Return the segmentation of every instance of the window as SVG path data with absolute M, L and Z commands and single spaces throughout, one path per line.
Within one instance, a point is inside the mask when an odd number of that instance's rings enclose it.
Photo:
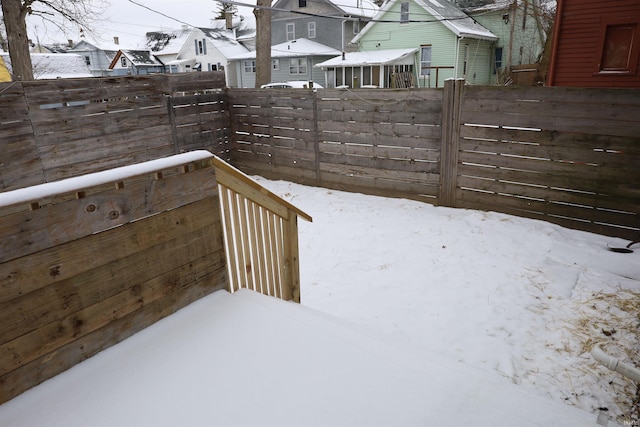
M 307 6 L 307 1 L 305 0 L 298 0 L 298 6 L 299 8 L 303 8 Z
M 403 23 L 408 23 L 409 21 L 409 2 L 403 2 L 402 4 L 401 2 L 400 22 Z
M 127 61 L 126 57 L 122 56 L 120 59 L 121 63 L 122 68 L 123 67 L 127 67 Z
M 353 21 L 353 34 L 358 34 L 360 31 L 360 21 Z
M 617 25 L 607 25 L 604 34 L 604 39 L 602 51 L 602 55 L 599 70 L 601 72 L 615 72 L 630 73 L 633 67 L 635 73 L 637 61 L 637 53 L 633 59 L 634 44 L 638 43 L 636 34 L 637 30 L 637 24 L 621 24 Z
M 243 63 L 244 72 L 247 73 L 255 73 L 256 71 L 256 61 L 254 60 L 244 60 Z
M 502 70 L 502 62 L 503 48 L 501 47 L 496 47 L 494 53 L 494 57 L 495 55 L 493 74 L 497 74 L 498 70 Z
M 425 46 L 421 46 L 420 69 L 420 76 L 430 76 L 431 70 L 431 65 L 432 47 L 429 45 Z
M 306 58 L 294 58 L 290 60 L 290 67 L 289 73 L 295 75 L 306 75 L 307 73 L 307 63 Z
M 280 70 L 280 66 L 279 59 L 275 58 L 277 59 L 272 59 L 272 65 L 271 69 L 274 71 L 276 71 Z
M 295 38 L 295 24 L 293 23 L 287 23 L 286 26 L 286 40 L 289 41 L 294 40 Z
M 309 39 L 313 39 L 316 38 L 316 22 L 314 21 L 310 21 L 312 22 L 308 22 L 308 37 Z
M 463 62 L 463 74 L 466 78 L 467 72 L 468 70 L 467 69 L 469 56 L 469 52 L 468 45 L 464 45 Z
M 201 55 L 205 54 L 206 56 L 206 39 L 201 39 L 203 40 L 195 40 L 195 49 L 196 55 Z
M 86 65 L 90 66 L 91 65 L 90 56 L 86 56 L 84 57 Z

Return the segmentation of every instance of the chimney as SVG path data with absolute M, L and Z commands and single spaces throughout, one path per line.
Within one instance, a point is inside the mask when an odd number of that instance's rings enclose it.
M 227 29 L 229 30 L 233 28 L 233 14 L 230 12 L 225 12 L 225 16 L 226 28 Z
M 118 36 L 114 36 L 113 39 L 115 45 L 119 45 L 119 38 Z

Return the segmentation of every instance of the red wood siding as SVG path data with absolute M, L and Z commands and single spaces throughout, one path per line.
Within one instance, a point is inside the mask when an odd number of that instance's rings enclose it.
M 635 39 L 636 45 L 640 40 L 640 0 L 559 0 L 558 5 L 554 46 L 548 82 L 549 86 L 606 87 L 623 87 L 640 88 L 640 66 L 636 64 L 634 72 L 627 74 L 598 73 L 597 69 L 602 53 L 602 47 L 604 34 L 603 29 L 608 22 L 616 22 L 621 19 L 625 21 L 638 23 Z M 636 58 L 634 62 L 638 63 L 640 59 Z

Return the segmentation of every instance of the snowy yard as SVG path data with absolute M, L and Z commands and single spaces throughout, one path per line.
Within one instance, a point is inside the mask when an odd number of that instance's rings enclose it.
M 595 362 L 589 353 L 594 344 L 620 360 L 640 366 L 638 331 L 640 324 L 640 244 L 632 254 L 619 254 L 607 250 L 607 245 L 626 246 L 627 241 L 567 229 L 549 223 L 490 212 L 444 208 L 407 200 L 382 198 L 302 186 L 286 182 L 258 179 L 261 183 L 313 216 L 314 223 L 300 222 L 301 290 L 302 304 L 377 330 L 420 354 L 435 353 L 506 378 L 526 390 L 596 413 L 602 412 L 628 425 L 636 385 Z
M 234 296 L 220 290 L 109 349 L 0 406 L 0 426 L 168 425 L 303 426 L 369 426 L 445 425 L 502 426 L 595 425 L 597 414 L 604 413 L 622 425 L 637 425 L 631 418 L 635 385 L 595 362 L 588 352 L 596 345 L 620 360 L 640 366 L 638 339 L 640 292 L 640 249 L 628 255 L 607 251 L 607 245 L 624 246 L 629 242 L 567 229 L 552 224 L 495 213 L 437 207 L 418 202 L 361 195 L 256 178 L 259 182 L 312 216 L 313 222 L 300 221 L 301 306 L 242 290 Z

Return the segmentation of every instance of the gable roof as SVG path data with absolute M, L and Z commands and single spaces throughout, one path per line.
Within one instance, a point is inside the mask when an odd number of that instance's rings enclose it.
M 162 62 L 157 59 L 150 51 L 146 50 L 119 50 L 109 65 L 109 69 L 113 69 L 118 60 L 124 55 L 133 65 L 138 67 L 143 66 L 163 66 Z
M 371 0 L 324 0 L 324 3 L 334 8 L 344 16 L 348 16 L 366 18 L 372 18 L 379 11 L 379 7 Z M 279 0 L 271 7 L 274 9 L 281 9 L 278 11 L 284 11 L 282 3 L 288 2 L 290 0 Z M 292 13 L 296 13 L 296 11 L 289 11 Z
M 447 0 L 411 0 L 416 4 L 423 8 L 426 12 L 432 16 L 459 37 L 486 40 L 498 40 L 497 36 L 470 17 L 461 10 Z M 352 44 L 360 40 L 378 20 L 383 20 L 383 16 L 400 0 L 389 0 L 373 18 L 352 41 Z
M 172 30 L 147 32 L 145 36 L 146 38 L 146 44 L 153 53 L 157 55 L 167 55 L 179 53 L 186 42 L 187 39 L 193 30 L 193 28 L 180 28 L 182 29 Z
M 319 43 L 303 38 L 298 39 L 275 45 L 271 47 L 271 57 L 274 58 L 292 57 L 309 56 L 333 56 L 340 55 L 341 51 Z M 243 59 L 252 59 L 256 57 L 256 51 L 251 51 L 244 54 L 234 56 L 228 59 L 234 60 Z

